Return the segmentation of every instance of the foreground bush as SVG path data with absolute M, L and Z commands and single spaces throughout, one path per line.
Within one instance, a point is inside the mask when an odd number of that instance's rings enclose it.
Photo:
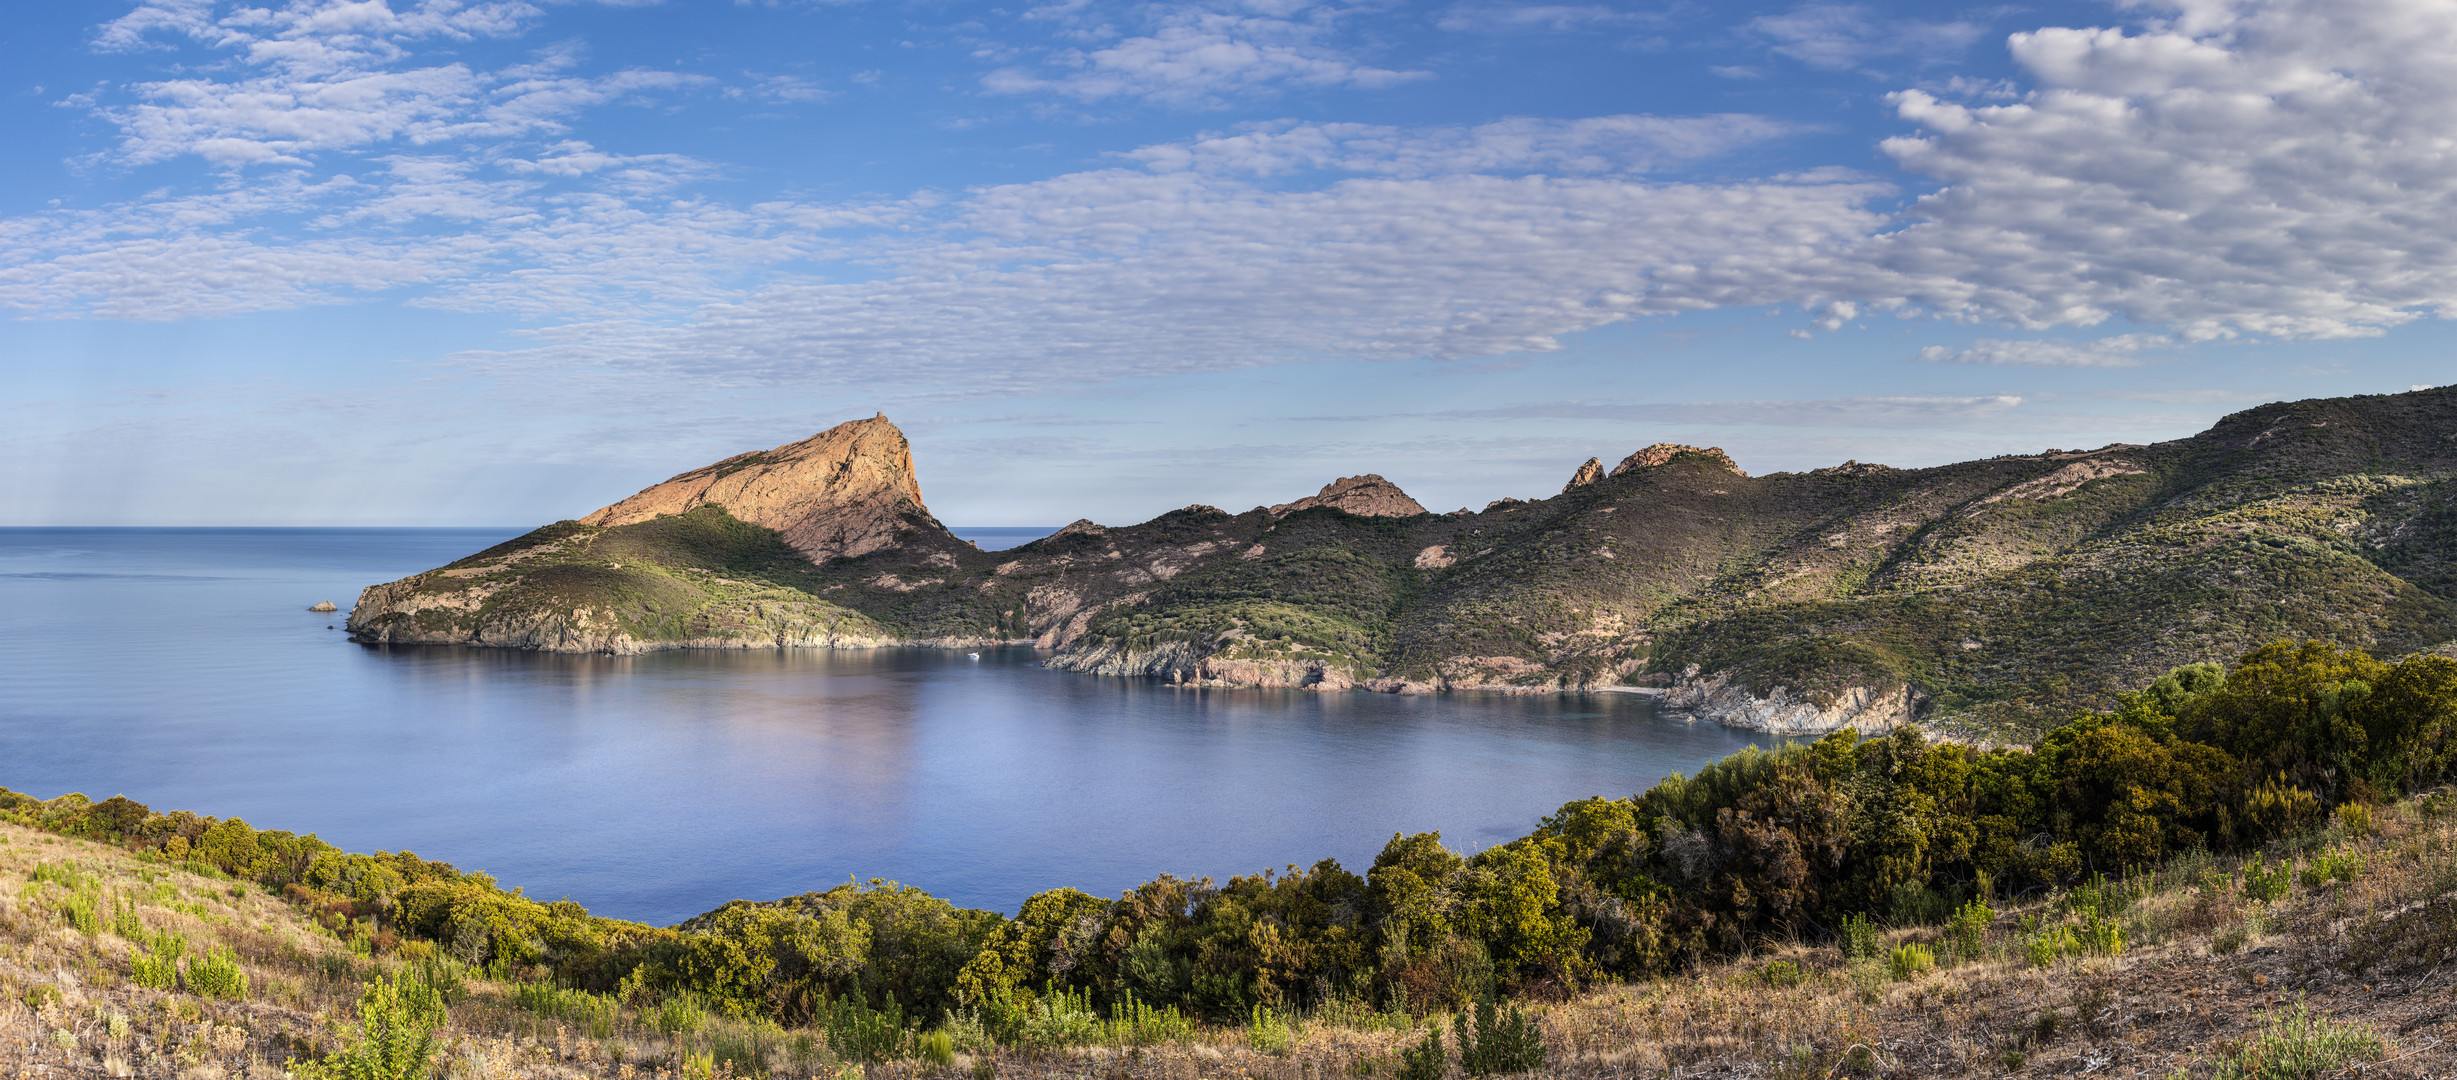
M 2217 1080 L 2305 1080 L 2341 1074 L 2353 1067 L 2383 1058 L 2387 1044 L 2378 1031 L 2365 1024 L 2335 1022 L 2313 1014 L 2300 1002 L 2268 1022 L 2253 1040 L 2220 1063 L 2214 1075 Z
M 303 1076 L 323 1080 L 426 1080 L 434 1071 L 438 1035 L 447 1020 L 444 1000 L 434 986 L 410 977 L 397 982 L 381 975 L 367 983 L 358 1004 L 359 1027 L 352 1041 L 340 1051 L 321 1060 L 290 1065 Z

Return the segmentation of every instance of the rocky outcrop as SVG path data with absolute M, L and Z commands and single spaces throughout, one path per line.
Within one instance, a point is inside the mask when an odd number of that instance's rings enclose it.
M 2045 502 L 2069 494 L 2090 481 L 2120 476 L 2144 474 L 2146 470 L 2131 462 L 2119 459 L 2077 460 L 2048 474 L 2025 481 L 1980 501 L 1984 505 L 2010 499 L 2018 499 Z
M 1917 724 L 1926 698 L 1908 685 L 1889 688 L 1857 686 L 1847 688 L 1830 702 L 1820 702 L 1777 685 L 1761 695 L 1735 682 L 1729 671 L 1701 678 L 1692 664 L 1660 699 L 1668 712 L 1735 728 L 1788 736 L 1817 736 L 1848 728 L 1865 733 L 1887 731 L 1900 726 Z
M 322 613 L 329 613 L 339 611 L 338 606 L 328 600 L 318 602 L 306 609 L 311 612 Z
M 766 450 L 742 454 L 684 473 L 579 519 L 584 525 L 617 526 L 638 523 L 708 505 L 721 506 L 737 519 L 778 531 L 790 545 L 815 562 L 866 554 L 895 544 L 926 523 L 933 526 L 915 476 L 909 442 L 882 413 L 872 419 L 845 422 L 804 440 Z
M 1065 652 L 1044 662 L 1050 669 L 1096 675 L 1152 677 L 1174 685 L 1214 688 L 1300 689 L 1334 691 L 1358 688 L 1358 682 L 1336 662 L 1327 658 L 1238 658 L 1219 655 L 1198 642 L 1166 642 L 1144 649 L 1128 649 L 1108 642 Z
M 1594 483 L 1605 478 L 1606 474 L 1600 464 L 1600 459 L 1591 457 L 1579 468 L 1571 479 L 1567 482 L 1562 490 L 1565 494 L 1579 487 Z
M 1424 507 L 1394 484 L 1375 474 L 1340 478 L 1327 485 L 1315 495 L 1268 508 L 1274 519 L 1314 507 L 1330 507 L 1360 516 L 1381 517 L 1405 517 L 1430 513 Z
M 1816 476 L 1870 476 L 1902 471 L 1882 464 L 1860 462 L 1855 459 L 1847 459 L 1842 465 L 1819 468 L 1810 470 L 1809 475 Z
M 1691 454 L 1709 458 L 1737 476 L 1746 477 L 1747 473 L 1742 470 L 1718 447 L 1699 447 L 1685 444 L 1657 443 L 1634 452 L 1622 460 L 1608 475 L 1618 477 L 1633 470 L 1667 464 L 1680 455 Z

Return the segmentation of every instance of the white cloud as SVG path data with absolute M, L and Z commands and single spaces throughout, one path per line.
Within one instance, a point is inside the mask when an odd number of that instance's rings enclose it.
M 1977 339 L 1958 349 L 1941 346 L 1925 346 L 1915 357 L 1924 362 L 2010 366 L 2100 368 L 2136 367 L 2147 361 L 2142 352 L 2174 347 L 2174 340 L 2164 335 L 2126 334 L 2078 342 L 2065 340 Z
M 750 84 L 742 86 L 729 86 L 724 91 L 727 97 L 783 103 L 823 103 L 837 96 L 812 80 L 795 75 L 750 75 Z
M 1747 23 L 1745 28 L 1770 42 L 1771 51 L 1823 70 L 1852 70 L 1880 58 L 1906 58 L 1922 65 L 1956 59 L 1985 32 L 1982 25 L 1964 21 L 1940 22 L 1884 18 L 1864 5 L 1810 2 L 1780 14 L 1760 16 Z
M 455 140 L 496 139 L 560 132 L 566 119 L 581 109 L 648 93 L 702 85 L 712 80 L 667 72 L 625 71 L 588 79 L 561 73 L 573 61 L 568 50 L 551 51 L 538 63 L 499 72 L 478 71 L 463 63 L 413 66 L 411 45 L 430 39 L 515 36 L 543 13 L 526 3 L 463 4 L 454 0 L 429 0 L 398 14 L 380 0 L 297 3 L 281 8 L 221 8 L 195 0 L 156 0 L 103 27 L 95 42 L 107 51 L 171 47 L 181 38 L 233 56 L 232 62 L 187 66 L 199 74 L 133 85 L 134 99 L 97 110 L 122 130 L 118 159 L 136 165 L 194 155 L 221 166 L 306 165 L 312 155 L 401 141 L 420 146 Z M 233 63 L 247 75 L 220 77 Z
M 1961 424 L 1997 425 L 2025 400 L 2018 395 L 1996 394 L 1973 396 L 1869 396 L 1827 399 L 1689 402 L 1564 402 L 1526 403 L 1485 409 L 1423 414 L 1451 419 L 1508 420 L 1542 419 L 1619 421 L 1658 424 L 1669 422 L 1717 425 L 1757 425 L 1838 429 L 1951 428 Z
M 1384 69 L 1364 62 L 1334 43 L 1338 12 L 1332 8 L 1293 4 L 1255 4 L 1248 10 L 1221 10 L 1192 4 L 1145 7 L 1148 32 L 1090 49 L 1071 48 L 1053 51 L 1037 66 L 1014 65 L 996 69 L 981 79 L 984 89 L 994 94 L 1053 94 L 1085 102 L 1125 97 L 1178 106 L 1218 106 L 1228 98 L 1286 88 L 1385 87 L 1429 76 L 1425 73 Z M 1115 33 L 1079 5 L 1039 9 L 1039 17 L 1064 24 L 1079 36 L 1097 38 Z
M 1435 25 L 1446 31 L 1483 34 L 1504 33 L 1588 31 L 1662 20 L 1660 15 L 1622 10 L 1600 4 L 1504 3 L 1457 3 L 1445 10 Z
M 490 362 L 557 365 L 605 362 L 765 380 L 938 381 L 987 393 L 1024 385 L 1333 358 L 1473 357 L 1555 348 L 1557 335 L 1642 315 L 1773 299 L 1792 289 L 1764 273 L 1818 247 L 1845 244 L 1876 220 L 1862 205 L 1889 189 L 1865 180 L 1829 176 L 1735 187 L 1458 174 L 1420 179 L 1343 179 L 1313 190 L 1273 191 L 1232 176 L 1109 170 L 978 191 L 862 249 L 885 276 L 858 284 L 789 279 L 699 311 L 686 324 L 654 326 L 627 320 L 569 324 L 542 335 L 538 350 Z
M 2093 391 L 2091 397 L 2110 400 L 2151 402 L 2165 404 L 2223 405 L 2260 403 L 2281 400 L 2289 396 L 2271 392 L 2230 389 L 2203 388 L 2199 389 L 2146 389 Z
M 1904 167 L 1945 183 L 1917 206 L 1918 224 L 1870 245 L 1864 257 L 1895 280 L 1870 272 L 1855 289 L 1861 295 L 1890 291 L 1947 316 L 2032 327 L 2096 324 L 2114 317 L 2171 328 L 2188 341 L 2230 336 L 2331 337 L 2366 335 L 2457 304 L 2457 92 L 2457 6 L 2435 0 L 2195 0 L 2163 8 L 2174 16 L 2143 31 L 2052 28 L 2012 36 L 2012 54 L 2037 86 L 2019 103 L 1969 108 L 1911 90 L 1896 96 L 1901 115 L 1924 130 L 1884 145 Z
M 1193 170 L 1233 175 L 1268 176 L 1315 170 L 1417 178 L 1463 172 L 1544 172 L 1559 175 L 1590 175 L 1644 172 L 1719 156 L 1740 148 L 1799 132 L 1797 125 L 1759 115 L 1729 114 L 1691 117 L 1624 115 L 1580 119 L 1514 118 L 1481 125 L 1402 128 L 1375 125 L 1274 122 L 1246 124 L 1231 132 L 1207 134 L 1186 142 L 1146 147 L 1121 155 L 1159 171 Z

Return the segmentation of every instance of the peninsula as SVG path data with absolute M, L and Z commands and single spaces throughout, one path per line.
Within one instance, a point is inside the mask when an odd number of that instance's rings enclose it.
M 2186 440 L 2001 457 L 1916 470 L 1861 463 L 1751 477 L 1719 449 L 1661 443 L 1577 468 L 1557 495 L 1434 514 L 1377 474 L 1338 479 L 1314 495 L 1237 514 L 1198 504 L 1128 527 L 1081 521 L 1021 548 L 987 553 L 952 535 L 926 508 L 905 436 L 883 416 L 846 422 L 800 442 L 699 467 L 578 520 L 558 522 L 441 568 L 365 589 L 347 621 L 354 640 L 628 654 L 658 649 L 1038 645 L 1054 669 L 1186 684 L 1396 692 L 1656 690 L 1678 711 L 1738 727 L 1797 734 L 1918 722 L 1948 730 L 2022 737 L 2182 664 L 2231 657 L 2274 638 L 2314 638 L 2391 655 L 2454 647 L 2457 612 L 2457 388 L 2275 404 L 2235 414 Z

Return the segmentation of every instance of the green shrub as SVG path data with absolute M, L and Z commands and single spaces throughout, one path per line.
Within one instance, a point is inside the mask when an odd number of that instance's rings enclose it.
M 148 933 L 133 900 L 123 896 L 116 905 L 111 929 L 113 934 L 133 944 L 141 944 L 147 939 Z
M 2118 916 L 2130 908 L 2135 899 L 2153 885 L 2150 875 L 2110 881 L 2102 872 L 2060 896 L 2059 907 L 2072 912 L 2094 911 Z
M 189 962 L 186 978 L 188 989 L 200 997 L 239 1000 L 247 998 L 249 989 L 248 977 L 239 964 L 233 951 L 225 947 L 214 949 L 205 956 Z
M 1865 913 L 1853 912 L 1842 921 L 1840 940 L 1841 949 L 1847 958 L 1856 960 L 1876 957 L 1880 950 L 1880 931 Z
M 2332 850 L 2323 852 L 2313 858 L 2300 873 L 2301 881 L 2307 888 L 2318 889 L 2334 883 L 2350 882 L 2361 873 L 2366 863 L 2362 856 L 2349 852 Z
M 707 1053 L 719 1077 L 761 1077 L 769 1074 L 768 1062 L 771 1049 L 785 1049 L 779 1029 L 764 1021 L 754 1021 L 742 1027 L 722 1026 L 712 1029 L 707 1036 Z
M 1132 990 L 1127 990 L 1120 1001 L 1112 1003 L 1107 1035 L 1110 1043 L 1131 1046 L 1191 1042 L 1195 1034 L 1194 1024 L 1173 1005 L 1158 1010 L 1138 1000 Z
M 1436 1023 L 1426 1034 L 1423 1042 L 1414 1047 L 1403 1047 L 1400 1052 L 1401 1066 L 1397 1080 L 1442 1080 L 1447 1071 L 1448 1060 L 1443 1043 L 1440 1025 Z
M 1249 1045 L 1258 1051 L 1276 1055 L 1285 1055 L 1296 1043 L 1297 1032 L 1293 1023 L 1279 1013 L 1258 1003 L 1252 1009 L 1247 1035 Z
M 2339 827 L 2348 837 L 2360 837 L 2368 835 L 2374 831 L 2373 817 L 2370 807 L 2361 803 L 2346 803 L 2339 807 L 2336 814 Z
M 1798 986 L 1805 980 L 1805 974 L 1798 964 L 1790 961 L 1777 960 L 1766 963 L 1756 970 L 1755 975 L 1762 984 L 1771 988 L 1784 988 Z
M 1927 946 L 1916 944 L 1906 944 L 1893 949 L 1888 958 L 1888 969 L 1895 980 L 1908 980 L 1933 969 L 1936 965 L 1934 952 Z
M 2120 925 L 2112 920 L 2104 920 L 2095 909 L 2085 909 L 2083 922 L 2073 935 L 2082 951 L 2092 955 L 2111 957 L 2121 955 L 2125 947 L 2125 935 Z
M 77 931 L 89 937 L 97 935 L 102 927 L 99 910 L 101 898 L 98 888 L 80 887 L 63 898 L 61 904 L 62 915 Z
M 1471 1032 L 1468 1014 L 1462 1013 L 1454 1019 L 1454 1036 L 1459 1046 L 1461 1066 L 1470 1076 L 1481 1076 L 1530 1072 L 1542 1067 L 1546 1055 L 1540 1028 L 1526 1017 L 1515 1004 L 1501 1011 L 1489 997 L 1479 1002 L 1474 1014 L 1474 1024 Z
M 695 995 L 683 991 L 662 997 L 647 1017 L 649 1025 L 657 1033 L 669 1036 L 700 1031 L 708 1023 L 708 1012 Z
M 2386 1042 L 2377 1030 L 2366 1024 L 2334 1022 L 2313 1014 L 2300 1002 L 2267 1022 L 2253 1040 L 2219 1063 L 2214 1080 L 2306 1080 L 2339 1074 L 2358 1064 L 2380 1060 L 2386 1053 Z
M 955 1043 L 950 1033 L 943 1029 L 921 1034 L 915 1043 L 919 1058 L 933 1068 L 947 1068 L 954 1063 Z
M 2086 948 L 2070 926 L 2059 925 L 2027 934 L 2024 943 L 2025 956 L 2033 966 L 2043 967 L 2052 965 L 2061 958 L 2082 955 Z
M 1983 899 L 1973 898 L 1958 909 L 1949 924 L 1949 932 L 1957 956 L 1965 959 L 1976 958 L 1983 948 L 1986 930 L 1993 924 L 1996 913 Z
M 619 1008 L 613 997 L 580 990 L 560 988 L 548 982 L 523 982 L 515 988 L 514 1002 L 516 1006 L 542 1017 L 569 1022 L 584 1028 L 591 1038 L 603 1040 L 613 1036 L 619 1016 Z
M 137 985 L 148 989 L 169 990 L 177 988 L 178 972 L 175 959 L 169 956 L 155 954 L 139 949 L 131 955 L 131 979 Z
M 905 1016 L 891 992 L 882 1008 L 872 1009 L 859 995 L 851 995 L 822 1004 L 813 1020 L 827 1033 L 830 1048 L 839 1058 L 856 1063 L 880 1063 L 906 1056 L 908 1035 Z
M 458 1004 L 467 998 L 466 967 L 452 958 L 435 956 L 431 953 L 417 959 L 413 968 L 419 981 L 434 992 L 447 1006 Z
M 2290 889 L 2292 873 L 2291 862 L 2274 867 L 2269 867 L 2265 853 L 2256 853 L 2245 863 L 2242 889 L 2245 896 L 2256 902 L 2271 902 L 2284 897 Z
M 438 1047 L 437 1035 L 447 1021 L 445 1004 L 432 988 L 416 980 L 394 981 L 381 975 L 365 985 L 358 1004 L 359 1028 L 351 1042 L 337 1053 L 315 1062 L 292 1063 L 292 1070 L 314 1080 L 429 1080 L 435 1071 L 434 1060 Z

